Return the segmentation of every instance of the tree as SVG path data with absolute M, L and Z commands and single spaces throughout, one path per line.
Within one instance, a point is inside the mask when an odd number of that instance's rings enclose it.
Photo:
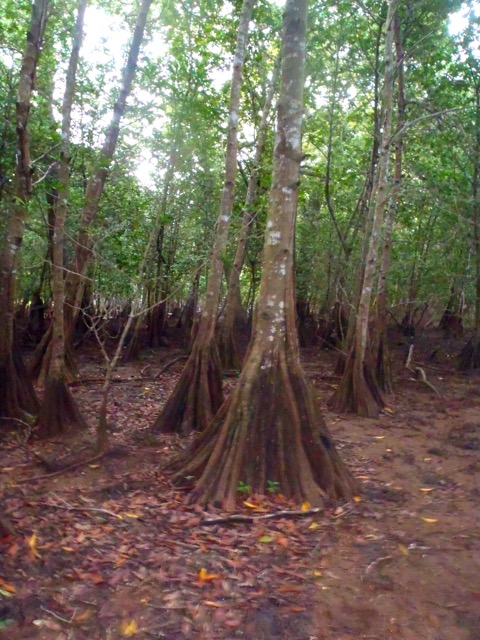
M 280 61 L 279 57 L 275 64 L 262 111 L 262 116 L 257 137 L 252 169 L 248 180 L 246 197 L 242 213 L 241 226 L 232 266 L 228 275 L 228 286 L 225 307 L 218 337 L 219 352 L 224 369 L 241 369 L 240 355 L 238 349 L 238 328 L 246 324 L 246 313 L 242 306 L 240 286 L 240 276 L 245 258 L 249 236 L 251 231 L 261 158 L 263 154 L 268 130 L 268 126 Z
M 5 236 L 2 240 L 0 260 L 0 417 L 20 419 L 25 412 L 33 414 L 39 405 L 33 387 L 26 374 L 21 357 L 16 351 L 14 343 L 14 280 L 18 253 L 23 239 L 25 222 L 28 212 L 28 201 L 31 195 L 32 187 L 29 129 L 29 118 L 36 71 L 48 14 L 48 0 L 35 0 L 32 9 L 31 23 L 27 36 L 27 42 L 23 56 L 17 93 L 16 118 L 17 144 L 14 190 L 14 197 L 9 210 Z
M 204 430 L 222 403 L 223 399 L 220 362 L 215 337 L 215 333 L 223 270 L 223 262 L 227 245 L 229 225 L 232 213 L 237 163 L 237 137 L 243 66 L 248 33 L 248 28 L 255 0 L 244 0 L 240 16 L 231 82 L 224 180 L 224 184 L 211 259 L 210 271 L 205 299 L 196 337 L 189 357 L 175 388 L 153 426 L 153 431 L 172 432 L 187 435 L 193 430 Z
M 253 329 L 253 335 L 238 384 L 205 431 L 199 435 L 189 450 L 174 463 L 175 479 L 182 482 L 191 477 L 197 480 L 193 494 L 198 501 L 219 504 L 228 511 L 235 508 L 238 485 L 241 481 L 263 494 L 269 482 L 277 482 L 281 493 L 299 503 L 305 500 L 318 505 L 325 497 L 350 498 L 355 490 L 355 482 L 340 459 L 319 409 L 313 390 L 301 366 L 295 320 L 295 301 L 293 275 L 295 218 L 298 198 L 299 169 L 302 158 L 301 137 L 307 6 L 306 0 L 287 0 L 284 16 L 282 47 L 282 70 L 272 182 L 265 238 L 262 276 Z
M 110 165 L 115 152 L 120 130 L 120 122 L 126 108 L 127 100 L 131 90 L 149 10 L 153 0 L 142 0 L 139 10 L 127 61 L 123 73 L 121 86 L 113 109 L 113 113 L 95 169 L 86 186 L 80 225 L 71 267 L 65 279 L 65 327 L 66 355 L 65 365 L 71 370 L 73 366 L 72 361 L 68 356 L 71 350 L 75 324 L 80 312 L 85 289 L 85 280 L 92 257 L 92 229 L 109 172 Z M 52 354 L 52 335 L 50 330 L 39 344 L 31 367 L 33 372 L 38 374 L 42 368 L 49 368 Z
M 394 18 L 394 35 L 396 55 L 397 81 L 397 115 L 396 130 L 394 140 L 395 151 L 393 183 L 390 194 L 385 223 L 383 242 L 381 253 L 378 278 L 375 316 L 371 339 L 372 358 L 376 380 L 381 390 L 385 392 L 391 392 L 393 388 L 392 372 L 389 359 L 387 337 L 387 279 L 391 260 L 393 228 L 397 208 L 398 194 L 401 187 L 402 177 L 403 143 L 403 130 L 405 123 L 405 103 L 404 58 L 403 41 L 398 11 Z
M 398 6 L 398 0 L 390 0 L 387 13 L 385 45 L 385 73 L 383 95 L 383 122 L 380 149 L 380 154 L 375 182 L 372 223 L 359 303 L 356 317 L 355 334 L 342 379 L 331 401 L 332 408 L 338 411 L 350 410 L 366 417 L 377 417 L 383 404 L 371 364 L 368 342 L 370 307 L 379 250 L 381 243 L 381 231 L 389 195 L 388 175 L 391 140 L 395 68 L 393 51 L 394 37 L 394 19 Z
M 480 83 L 477 76 L 474 88 L 475 122 L 474 132 L 473 165 L 473 174 L 471 182 L 472 188 L 471 220 L 472 234 L 473 256 L 475 268 L 475 296 L 474 319 L 474 330 L 473 335 L 464 347 L 459 355 L 458 367 L 460 371 L 467 371 L 480 368 Z M 478 73 L 477 68 L 474 72 Z
M 66 83 L 62 109 L 62 129 L 61 152 L 58 171 L 58 194 L 54 200 L 53 249 L 53 313 L 51 359 L 45 382 L 43 399 L 37 422 L 39 437 L 51 437 L 64 433 L 69 428 L 84 428 L 86 424 L 66 383 L 65 376 L 64 292 L 64 258 L 65 224 L 68 206 L 71 115 L 75 92 L 77 67 L 83 36 L 83 23 L 87 0 L 79 0 L 71 54 L 66 76 Z

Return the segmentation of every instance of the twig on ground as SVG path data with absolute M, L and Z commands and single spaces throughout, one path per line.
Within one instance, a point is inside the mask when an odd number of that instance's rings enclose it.
M 166 364 L 154 377 L 154 379 L 157 379 L 164 373 L 172 366 L 179 361 L 188 358 L 188 355 L 182 355 L 175 358 Z
M 22 484 L 51 478 L 72 470 L 82 466 L 99 460 L 107 455 L 109 451 L 105 451 L 91 458 L 75 463 L 60 470 L 47 474 L 39 476 L 30 477 L 19 480 L 16 481 L 16 484 Z
M 81 507 L 65 504 L 67 505 L 60 505 L 54 504 L 47 502 L 42 502 L 42 507 L 43 506 L 70 511 L 88 512 L 92 512 L 99 513 L 111 516 L 121 520 L 123 520 L 122 516 L 111 511 L 106 509 L 101 508 L 89 507 Z
M 75 609 L 70 620 L 62 617 L 54 612 L 40 605 L 40 609 L 56 618 L 57 619 L 67 624 L 72 624 L 74 620 L 76 613 L 77 609 L 75 607 Z
M 415 380 L 422 382 L 432 390 L 438 397 L 442 398 L 443 396 L 433 384 L 427 380 L 426 374 L 423 368 L 418 366 L 412 367 L 412 358 L 414 347 L 412 343 L 409 348 L 407 359 L 405 363 L 405 368 L 415 375 Z
M 213 519 L 204 519 L 200 521 L 199 526 L 211 526 L 219 524 L 244 523 L 252 523 L 258 520 L 262 520 L 282 518 L 286 518 L 305 517 L 321 513 L 324 511 L 323 507 L 319 507 L 306 510 L 307 511 L 287 510 L 254 516 L 249 516 L 237 514 Z

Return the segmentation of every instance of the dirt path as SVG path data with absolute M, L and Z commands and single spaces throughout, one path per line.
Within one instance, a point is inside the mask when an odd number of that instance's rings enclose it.
M 188 504 L 188 496 L 171 488 L 159 468 L 183 443 L 170 438 L 151 439 L 146 430 L 181 369 L 181 362 L 157 382 L 153 376 L 177 352 L 148 355 L 140 364 L 118 371 L 123 382 L 113 384 L 110 418 L 118 453 L 102 460 L 31 485 L 17 481 L 47 473 L 32 460 L 31 450 L 9 440 L 3 444 L 0 483 L 4 507 L 18 534 L 0 539 L 0 637 L 10 640 L 113 640 L 126 637 L 166 639 L 333 640 L 373 639 L 424 640 L 480 640 L 480 455 L 480 397 L 478 379 L 439 374 L 432 380 L 445 396 L 439 400 L 428 387 L 410 380 L 408 373 L 399 370 L 396 396 L 389 401 L 393 410 L 374 420 L 325 414 L 339 447 L 363 485 L 363 493 L 350 505 L 328 505 L 321 515 L 226 526 L 202 527 L 203 511 Z M 332 389 L 332 356 L 318 350 L 305 351 L 306 365 L 323 403 Z M 239 494 L 239 507 L 250 516 L 300 506 L 287 504 L 274 492 L 265 498 L 247 492 Z M 99 401 L 99 385 L 93 382 L 75 390 L 83 406 L 93 417 Z M 52 443 L 37 451 L 54 460 L 66 454 L 76 443 Z M 86 358 L 82 368 L 87 378 L 99 377 L 95 362 Z

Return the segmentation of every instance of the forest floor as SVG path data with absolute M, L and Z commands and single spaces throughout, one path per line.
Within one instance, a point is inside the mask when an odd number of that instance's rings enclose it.
M 173 347 L 146 353 L 138 363 L 120 366 L 110 396 L 111 454 L 72 469 L 46 470 L 34 453 L 59 465 L 95 456 L 88 448 L 92 433 L 77 439 L 25 445 L 18 436 L 8 436 L 1 444 L 0 487 L 3 508 L 16 533 L 0 538 L 0 638 L 11 640 L 114 640 L 126 637 L 162 640 L 219 639 L 280 640 L 480 640 L 480 377 L 455 374 L 452 358 L 453 347 L 433 336 L 415 354 L 420 362 L 436 346 L 440 346 L 437 364 L 424 370 L 442 397 L 402 368 L 402 348 L 396 346 L 396 391 L 387 401 L 387 409 L 376 421 L 324 412 L 337 446 L 364 488 L 353 503 L 327 505 L 320 514 L 260 519 L 276 510 L 298 510 L 302 506 L 289 504 L 274 492 L 267 497 L 239 493 L 239 512 L 259 519 L 249 523 L 206 525 L 204 519 L 226 515 L 188 505 L 188 495 L 172 488 L 160 467 L 186 443 L 172 437 L 156 437 L 147 431 L 182 369 L 179 361 L 156 380 L 156 374 L 182 351 Z M 101 364 L 93 349 L 80 354 L 82 379 L 73 388 L 93 430 L 100 400 Z M 323 405 L 338 381 L 332 375 L 335 354 L 316 347 L 303 350 L 304 364 Z

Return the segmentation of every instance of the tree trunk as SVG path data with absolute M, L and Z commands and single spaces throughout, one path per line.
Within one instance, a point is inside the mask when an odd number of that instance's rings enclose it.
M 475 120 L 476 129 L 475 134 L 474 161 L 472 187 L 472 219 L 473 243 L 475 266 L 475 294 L 476 292 L 475 303 L 474 332 L 472 337 L 467 343 L 459 355 L 458 362 L 458 369 L 461 371 L 470 371 L 480 368 L 480 84 L 475 85 L 475 107 L 476 109 Z
M 403 131 L 405 118 L 404 52 L 398 12 L 394 19 L 394 34 L 396 54 L 397 80 L 397 116 L 395 144 L 395 160 L 393 184 L 387 212 L 377 289 L 377 300 L 376 311 L 371 341 L 372 345 L 372 359 L 375 369 L 375 377 L 380 388 L 384 392 L 391 393 L 393 389 L 393 381 L 387 341 L 387 278 L 390 265 L 392 246 L 393 223 L 396 215 L 398 194 L 401 188 L 402 174 L 403 144 Z
M 364 236 L 360 269 L 353 297 L 353 304 L 345 305 L 348 311 L 347 324 L 347 332 L 342 343 L 342 349 L 336 365 L 335 371 L 336 375 L 343 375 L 347 359 L 347 355 L 352 345 L 355 332 L 355 320 L 361 293 L 371 231 L 373 214 L 372 203 L 372 197 L 379 153 L 380 138 L 380 53 L 383 30 L 383 20 L 379 19 L 375 51 L 373 122 L 372 145 L 369 165 L 363 189 L 345 232 L 345 240 L 351 248 L 361 228 L 363 228 Z M 345 273 L 351 252 L 347 255 L 342 255 L 339 261 L 340 265 L 336 270 L 335 283 L 342 281 L 342 273 Z
M 263 270 L 251 344 L 238 384 L 206 430 L 198 436 L 190 449 L 173 464 L 176 481 L 183 483 L 193 477 L 197 480 L 193 495 L 200 503 L 212 503 L 230 511 L 236 509 L 238 482 L 248 483 L 257 493 L 265 493 L 269 482 L 277 482 L 281 493 L 299 503 L 307 500 L 313 505 L 319 504 L 325 497 L 350 498 L 356 485 L 338 456 L 327 428 L 320 414 L 313 391 L 300 364 L 298 342 L 295 325 L 295 305 L 293 263 L 295 221 L 298 198 L 299 170 L 301 158 L 301 133 L 307 4 L 306 0 L 287 0 L 284 16 L 281 94 L 278 107 L 278 122 L 275 143 L 273 173 L 264 247 Z
M 14 199 L 9 210 L 5 236 L 2 240 L 0 263 L 0 416 L 8 418 L 17 417 L 24 412 L 35 413 L 38 407 L 38 402 L 31 382 L 27 375 L 19 353 L 14 354 L 14 278 L 18 251 L 22 243 L 27 212 L 27 203 L 32 191 L 29 132 L 28 126 L 32 92 L 34 87 L 35 76 L 47 19 L 48 0 L 34 0 L 31 21 L 21 67 L 17 96 L 16 116 L 17 147 L 14 190 Z
M 247 322 L 247 314 L 242 305 L 240 290 L 240 276 L 244 263 L 253 217 L 253 212 L 256 196 L 260 164 L 264 149 L 268 131 L 268 124 L 279 70 L 280 58 L 278 58 L 275 64 L 262 111 L 262 116 L 259 128 L 252 170 L 248 181 L 246 197 L 242 215 L 241 228 L 232 268 L 229 275 L 227 296 L 223 319 L 220 326 L 218 337 L 218 346 L 223 369 L 241 369 L 241 355 L 238 348 L 237 332 L 245 329 Z
M 91 230 L 96 217 L 100 201 L 109 172 L 109 167 L 115 151 L 120 129 L 120 122 L 125 111 L 127 99 L 131 90 L 132 84 L 136 69 L 140 47 L 142 42 L 149 9 L 153 0 L 142 0 L 126 65 L 124 70 L 119 93 L 113 111 L 113 115 L 107 131 L 95 172 L 89 179 L 86 187 L 84 207 L 82 213 L 78 235 L 75 244 L 75 252 L 71 267 L 65 279 L 65 337 L 67 353 L 72 344 L 75 325 L 81 308 L 86 274 L 92 258 L 92 235 Z M 42 357 L 42 350 L 45 358 L 51 357 L 48 353 L 51 349 L 51 331 L 50 333 L 47 348 L 39 349 L 32 365 L 32 371 L 40 371 L 41 366 L 37 360 Z M 65 364 L 68 370 L 69 363 L 66 359 Z
M 66 85 L 62 108 L 62 130 L 61 153 L 58 171 L 59 190 L 56 198 L 53 235 L 53 312 L 51 358 L 45 382 L 44 396 L 37 422 L 38 437 L 54 437 L 69 431 L 87 426 L 66 383 L 65 374 L 64 295 L 64 245 L 65 233 L 64 228 L 67 215 L 69 183 L 71 112 L 75 93 L 77 67 L 83 36 L 83 23 L 87 0 L 79 0 L 73 42 L 66 79 Z
M 227 248 L 228 232 L 232 212 L 237 166 L 237 142 L 239 111 L 245 52 L 248 35 L 248 28 L 255 0 L 244 0 L 241 12 L 233 67 L 230 98 L 224 186 L 220 206 L 220 212 L 217 222 L 206 295 L 196 337 L 188 360 L 177 384 L 166 404 L 153 426 L 154 431 L 172 432 L 187 436 L 192 430 L 204 430 L 217 411 L 223 401 L 220 360 L 214 334 L 216 325 L 223 270 L 223 257 Z
M 388 198 L 388 173 L 391 138 L 395 68 L 393 52 L 394 32 L 394 20 L 399 0 L 390 0 L 387 13 L 385 47 L 385 72 L 383 98 L 383 121 L 378 170 L 375 182 L 375 193 L 372 226 L 355 327 L 355 334 L 353 344 L 349 354 L 342 379 L 331 401 L 332 408 L 337 411 L 349 410 L 366 417 L 377 417 L 383 404 L 374 375 L 367 349 L 370 305 L 381 238 L 381 231 Z

